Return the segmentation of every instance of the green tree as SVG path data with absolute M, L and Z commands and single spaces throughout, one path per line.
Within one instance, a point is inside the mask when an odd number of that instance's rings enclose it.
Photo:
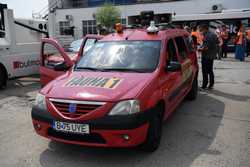
M 112 29 L 115 24 L 115 23 L 120 22 L 121 14 L 120 15 L 120 10 L 116 7 L 109 3 L 105 3 L 102 7 L 98 9 L 95 15 L 96 22 L 102 27 L 106 29 L 107 31 L 111 32 Z

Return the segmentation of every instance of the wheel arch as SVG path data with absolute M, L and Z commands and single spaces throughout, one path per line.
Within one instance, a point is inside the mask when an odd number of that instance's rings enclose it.
M 166 110 L 166 108 L 165 101 L 162 99 L 161 99 L 157 102 L 156 106 L 157 110 L 158 110 L 160 115 L 159 115 L 162 120 L 163 120 Z
M 0 69 L 3 69 L 6 79 L 8 79 L 8 73 L 6 68 L 0 61 Z

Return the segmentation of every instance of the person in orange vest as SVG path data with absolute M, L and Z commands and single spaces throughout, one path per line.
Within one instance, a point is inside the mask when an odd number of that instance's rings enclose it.
M 248 29 L 247 32 L 247 37 L 246 48 L 246 52 L 247 52 L 246 56 L 249 56 L 250 54 L 250 29 Z
M 235 58 L 241 61 L 244 61 L 245 59 L 244 43 L 244 29 L 243 25 L 241 25 L 238 32 L 236 37 L 235 40 L 236 47 L 235 48 Z
M 194 41 L 197 41 L 197 45 L 202 45 L 203 38 L 202 33 L 200 33 L 197 29 L 197 27 L 193 27 L 192 30 L 191 35 Z M 194 40 L 195 37 L 196 40 Z
M 192 27 L 191 35 L 195 48 L 197 48 L 198 43 L 197 38 L 197 34 L 196 33 L 197 29 L 195 25 L 194 27 Z

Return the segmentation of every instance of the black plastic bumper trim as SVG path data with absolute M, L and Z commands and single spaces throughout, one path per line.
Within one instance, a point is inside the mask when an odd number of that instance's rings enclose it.
M 62 132 L 54 130 L 55 129 L 49 128 L 48 131 L 48 135 L 52 137 L 69 141 L 84 142 L 92 143 L 105 144 L 106 142 L 104 138 L 99 134 L 98 133 L 84 134 L 67 133 Z
M 42 110 L 36 107 L 32 107 L 31 115 L 32 119 L 39 121 L 48 123 L 52 125 L 52 124 L 54 120 L 66 122 L 77 123 L 85 124 L 89 124 L 91 129 L 105 129 L 120 130 L 133 129 L 137 128 L 146 123 L 155 115 L 157 111 L 153 109 L 148 110 L 137 114 L 120 116 L 104 116 L 104 117 L 93 120 L 83 121 L 69 121 L 69 120 L 53 118 L 49 112 L 45 110 Z

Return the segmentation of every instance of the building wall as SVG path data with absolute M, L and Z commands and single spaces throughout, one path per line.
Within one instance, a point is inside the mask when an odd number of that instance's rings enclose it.
M 156 0 L 158 1 L 153 0 L 48 0 L 50 5 L 53 4 L 57 3 L 59 8 L 71 8 L 74 1 L 83 2 L 78 4 L 85 4 L 80 6 L 80 7 L 85 6 L 83 7 L 88 7 L 88 4 L 91 4 L 92 2 L 105 2 L 109 1 L 114 3 L 117 4 L 123 4 L 142 3 L 149 3 L 153 1 L 154 2 L 164 2 L 164 1 L 169 3 L 170 6 L 174 5 L 182 5 L 188 3 L 188 6 L 196 6 L 207 6 L 213 4 L 223 4 L 224 7 L 229 9 L 236 8 L 241 8 L 248 5 L 249 6 L 250 1 L 248 0 Z M 201 8 L 200 11 L 202 12 Z M 96 3 L 97 5 L 99 4 L 97 3 Z M 186 1 L 188 2 L 183 2 Z
M 227 10 L 232 9 L 237 9 L 250 8 L 250 0 L 194 0 L 185 0 L 181 1 L 166 2 L 158 3 L 137 4 L 133 5 L 126 5 L 116 6 L 120 9 L 122 18 L 127 18 L 128 16 L 139 15 L 141 11 L 152 10 L 156 13 L 175 13 L 176 15 L 202 14 L 200 13 L 211 13 L 212 6 L 216 4 L 221 4 L 223 8 Z M 59 27 L 59 21 L 66 21 L 66 15 L 72 15 L 72 20 L 70 24 L 75 27 L 75 38 L 81 38 L 83 34 L 82 31 L 82 20 L 94 20 L 93 14 L 97 11 L 98 7 L 91 7 L 89 8 L 85 8 L 63 9 L 58 9 L 50 15 L 50 19 L 53 20 L 53 25 L 49 25 L 54 27 L 54 31 L 49 35 L 56 37 L 60 36 Z

